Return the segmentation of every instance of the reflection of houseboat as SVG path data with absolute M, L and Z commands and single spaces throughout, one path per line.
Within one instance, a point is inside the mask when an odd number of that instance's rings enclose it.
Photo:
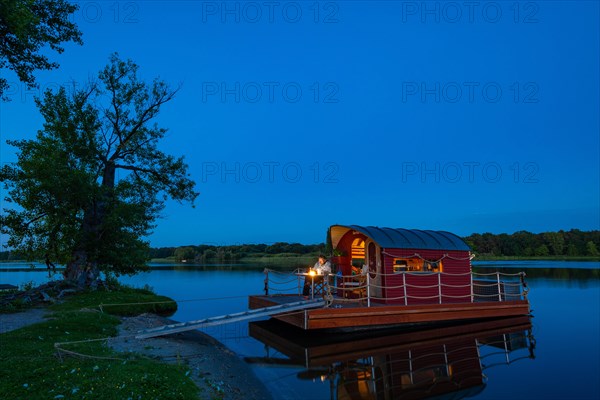
M 485 370 L 499 363 L 511 363 L 523 358 L 534 358 L 535 341 L 531 333 L 530 317 L 513 317 L 418 330 L 389 330 L 377 333 L 369 332 L 335 335 L 315 335 L 273 319 L 249 324 L 249 332 L 251 336 L 267 345 L 266 358 L 247 358 L 248 362 L 270 365 L 297 365 L 306 369 L 298 374 L 298 378 L 329 380 L 332 399 L 394 399 L 399 398 L 418 399 L 445 395 L 455 399 L 472 396 L 482 391 L 486 385 Z M 270 357 L 270 349 L 274 349 L 277 357 Z
M 477 274 L 472 271 L 470 249 L 462 239 L 449 232 L 334 225 L 329 230 L 329 239 L 337 256 L 332 259 L 336 267 L 334 273 L 325 277 L 315 277 L 303 272 L 287 274 L 266 269 L 265 295 L 250 296 L 248 308 L 253 309 L 289 304 L 296 307 L 273 317 L 304 329 L 347 328 L 409 324 L 527 315 L 530 311 L 524 273 L 508 274 Z M 300 291 L 305 279 L 312 280 L 313 296 L 324 301 L 308 301 L 305 309 L 298 309 L 298 302 L 303 300 Z

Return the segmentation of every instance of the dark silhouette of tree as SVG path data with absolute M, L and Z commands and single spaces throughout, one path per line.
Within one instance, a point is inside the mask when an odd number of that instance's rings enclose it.
M 138 66 L 131 61 L 123 61 L 115 54 L 99 75 L 99 79 L 86 90 L 79 90 L 69 97 L 64 87 L 55 93 L 48 91 L 37 103 L 45 122 L 35 139 L 8 142 L 18 149 L 18 162 L 13 165 L 5 165 L 0 172 L 0 179 L 8 189 L 8 204 L 15 203 L 18 207 L 7 209 L 2 217 L 1 231 L 9 236 L 8 245 L 24 253 L 29 258 L 38 258 L 47 253 L 51 258 L 67 265 L 65 277 L 84 285 L 94 282 L 101 270 L 122 274 L 132 274 L 144 268 L 149 254 L 149 245 L 143 239 L 152 229 L 166 198 L 192 202 L 197 196 L 183 160 L 163 153 L 157 146 L 167 131 L 150 122 L 159 114 L 161 106 L 172 99 L 176 92 L 159 79 L 147 84 L 137 78 Z
M 33 74 L 35 70 L 48 70 L 57 68 L 59 64 L 50 61 L 46 55 L 40 51 L 46 46 L 61 54 L 64 50 L 62 43 L 71 41 L 82 45 L 81 33 L 75 24 L 68 19 L 79 7 L 64 0 L 1 0 L 0 5 L 0 69 L 7 68 L 14 71 L 22 82 L 26 83 L 29 88 L 36 87 L 35 78 Z M 8 87 L 8 81 L 0 76 L 0 98 L 6 100 L 5 92 Z

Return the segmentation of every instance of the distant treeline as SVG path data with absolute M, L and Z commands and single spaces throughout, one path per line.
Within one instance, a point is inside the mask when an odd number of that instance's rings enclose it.
M 527 257 L 535 256 L 539 257 L 550 256 L 556 256 L 583 257 L 587 256 L 596 257 L 600 256 L 600 231 L 582 231 L 574 229 L 569 231 L 547 232 L 537 234 L 525 231 L 521 231 L 510 234 L 493 234 L 489 233 L 479 234 L 473 234 L 467 237 L 463 238 L 476 254 L 484 256 L 504 256 Z
M 477 255 L 487 257 L 593 257 L 600 257 L 600 231 L 584 231 L 574 229 L 567 231 L 536 233 L 521 231 L 510 234 L 477 233 L 463 238 Z M 271 245 L 261 244 L 254 244 L 231 246 L 214 246 L 206 245 L 159 248 L 151 250 L 151 258 L 157 259 L 173 258 L 177 260 L 194 260 L 200 262 L 214 260 L 237 260 L 249 257 L 289 256 L 328 253 L 324 244 L 303 245 L 298 243 L 289 243 L 279 242 Z
M 584 231 L 573 229 L 568 231 L 537 233 L 521 231 L 510 234 L 477 233 L 463 238 L 477 255 L 490 258 L 501 257 L 600 257 L 600 230 Z M 204 245 L 194 245 L 171 247 L 152 248 L 149 255 L 149 259 L 170 259 L 179 261 L 184 260 L 191 262 L 234 261 L 246 258 L 283 257 L 290 257 L 308 255 L 316 255 L 320 253 L 328 253 L 325 243 L 308 245 L 293 243 L 278 242 L 273 244 L 251 244 L 224 246 Z M 15 252 L 4 251 L 0 253 L 0 260 L 6 261 L 23 259 L 22 255 Z
M 278 242 L 270 245 L 264 244 L 251 244 L 224 246 L 202 245 L 192 245 L 177 247 L 169 247 L 155 248 L 151 249 L 150 256 L 151 259 L 169 259 L 203 262 L 218 260 L 236 261 L 243 258 L 262 257 L 271 257 L 276 256 L 280 257 L 304 255 L 316 255 L 325 252 L 325 244 L 304 245 L 299 243 L 292 243 Z

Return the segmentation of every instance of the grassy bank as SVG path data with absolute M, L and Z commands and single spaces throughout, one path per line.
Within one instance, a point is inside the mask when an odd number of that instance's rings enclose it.
M 46 321 L 0 335 L 1 346 L 0 353 L 0 398 L 5 399 L 156 399 L 160 398 L 179 399 L 194 399 L 198 397 L 198 387 L 187 377 L 188 372 L 184 365 L 168 365 L 133 354 L 116 353 L 107 347 L 102 339 L 116 335 L 120 321 L 117 315 L 133 315 L 145 312 L 173 313 L 177 304 L 164 296 L 156 296 L 148 290 L 121 287 L 116 290 L 87 292 L 68 297 L 63 303 L 50 306 L 51 317 Z M 85 341 L 86 342 L 60 345 L 66 350 L 82 354 L 78 356 L 58 355 L 55 343 Z M 130 306 L 103 306 L 104 312 L 99 311 L 99 304 L 141 303 L 150 301 L 155 303 L 148 305 L 135 304 Z

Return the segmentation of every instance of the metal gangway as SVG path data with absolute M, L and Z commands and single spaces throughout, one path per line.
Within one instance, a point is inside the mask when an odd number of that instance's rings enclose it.
M 242 312 L 213 317 L 192 321 L 166 325 L 141 331 L 134 337 L 137 339 L 143 339 L 161 336 L 213 326 L 242 321 L 281 313 L 308 309 L 322 307 L 326 305 L 326 301 L 322 299 L 316 299 L 312 300 L 305 300 L 250 310 Z

